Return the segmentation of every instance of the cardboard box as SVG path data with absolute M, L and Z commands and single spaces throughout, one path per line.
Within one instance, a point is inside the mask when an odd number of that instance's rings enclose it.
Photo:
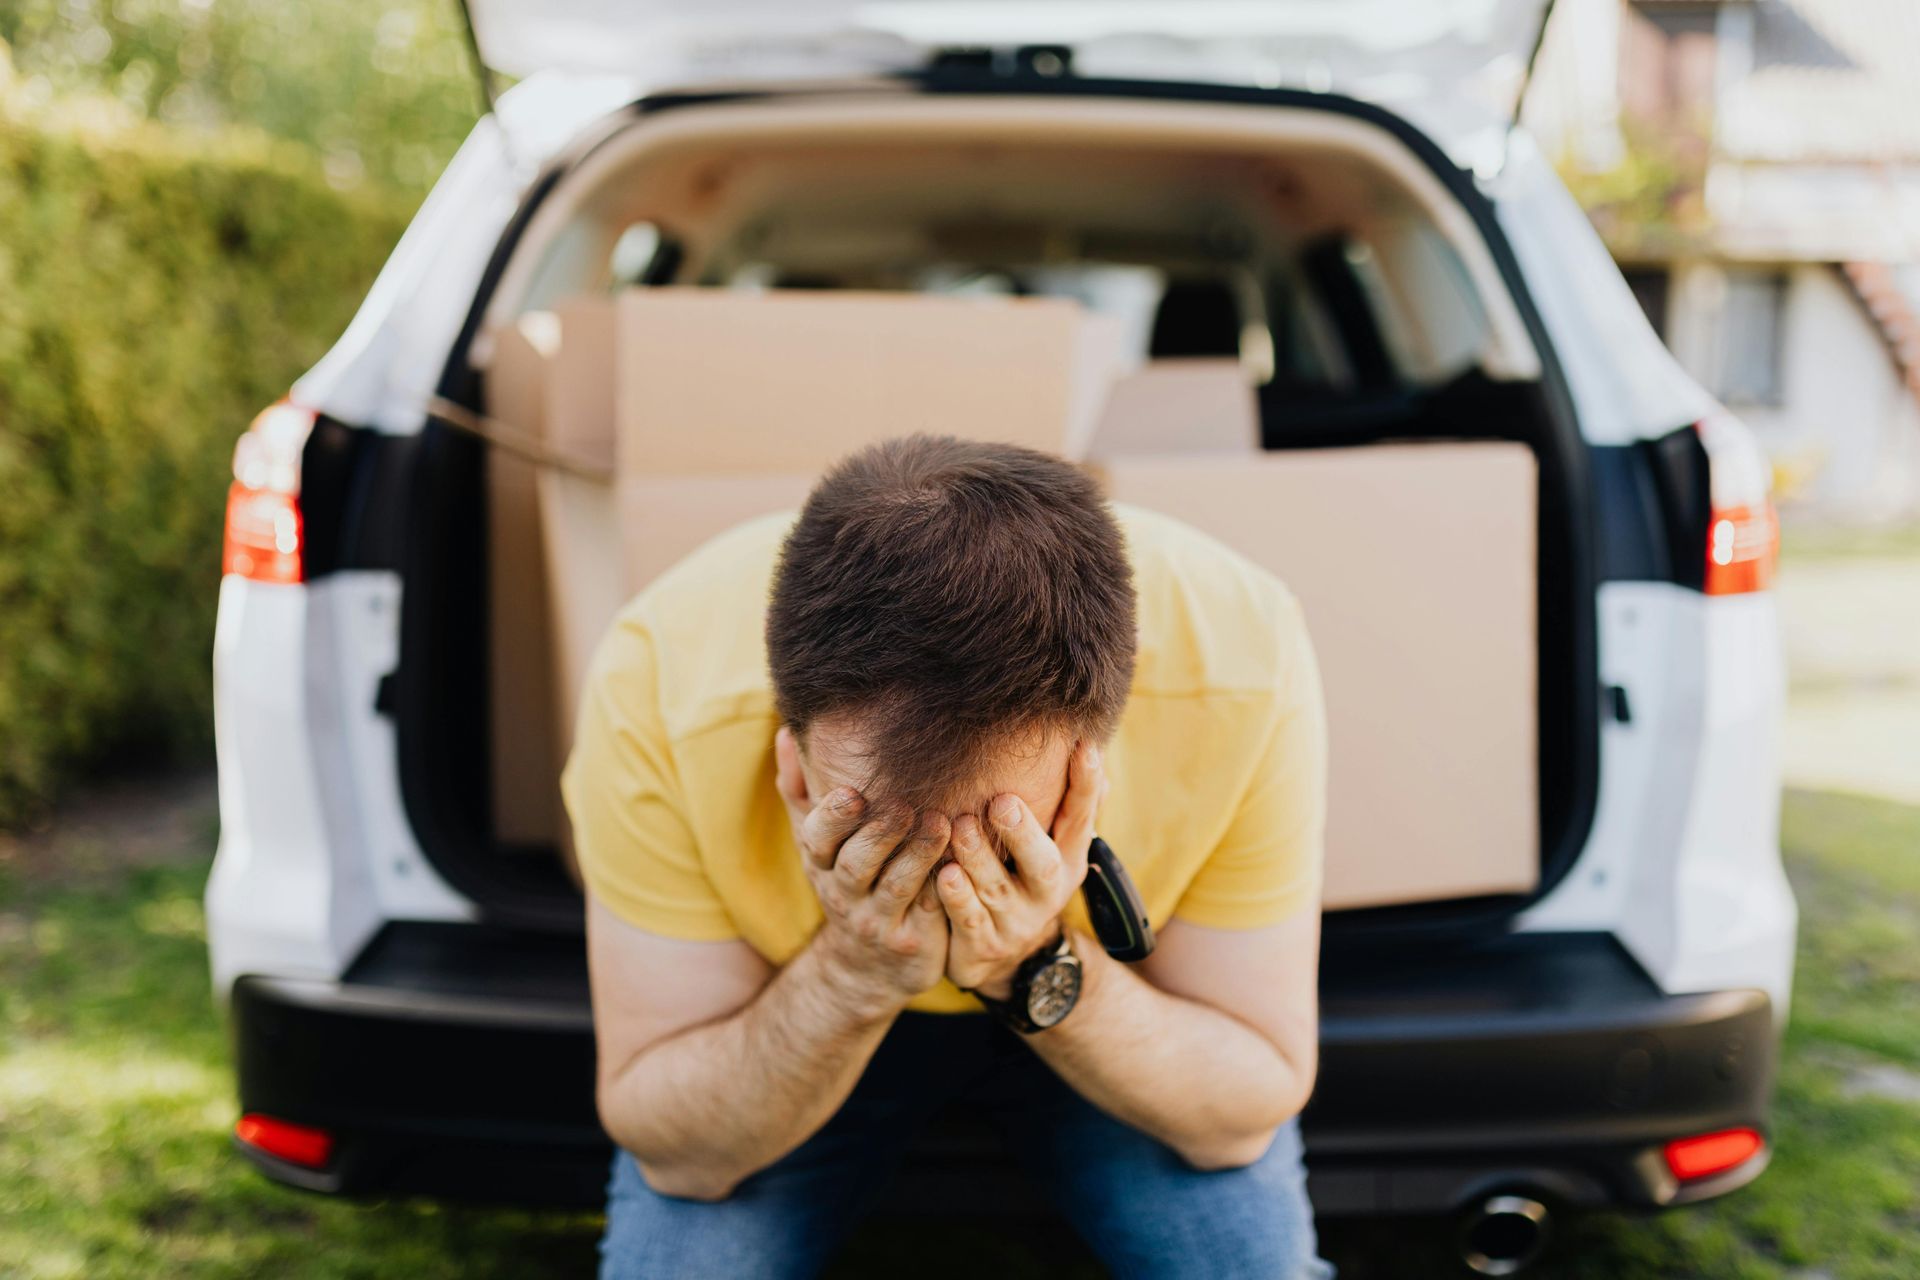
M 756 294 L 693 288 L 633 289 L 617 298 L 618 456 L 622 476 L 816 473 L 861 446 L 892 437 L 924 432 L 1015 443 L 1075 458 L 1083 457 L 1111 382 L 1123 367 L 1120 324 L 1061 298 L 960 298 L 907 294 L 791 291 Z
M 1094 458 L 1143 453 L 1251 453 L 1260 449 L 1260 427 L 1255 392 L 1242 365 L 1235 359 L 1207 358 L 1158 359 L 1116 379 L 1095 429 L 1088 454 Z
M 689 475 L 661 478 L 641 476 L 623 478 L 618 487 L 618 518 L 624 540 L 623 567 L 627 592 L 633 595 L 702 544 L 756 517 L 800 508 L 818 477 L 810 473 Z
M 506 844 L 543 844 L 552 841 L 561 823 L 562 808 L 557 782 L 560 764 L 559 745 L 551 730 L 554 705 L 555 658 L 537 464 L 504 449 L 490 449 L 487 454 L 488 504 L 490 750 L 494 832 Z M 486 387 L 490 414 L 539 438 L 544 418 L 545 365 L 555 339 L 537 317 L 502 336 L 488 371 Z
M 538 482 L 554 641 L 554 729 L 562 762 L 571 750 L 580 694 L 593 652 L 629 595 L 622 563 L 619 513 L 612 481 L 543 467 Z M 615 310 L 611 299 L 582 297 L 559 302 L 545 320 L 533 321 L 551 344 L 543 373 L 541 439 L 571 455 L 613 466 L 615 461 L 616 351 Z M 530 318 L 523 317 L 518 327 L 525 333 Z
M 1303 603 L 1326 688 L 1331 748 L 1325 903 L 1331 909 L 1532 891 L 1539 879 L 1535 463 L 1529 449 L 1507 442 L 1383 445 L 1226 458 L 1168 454 L 1111 458 L 1101 465 L 1114 499 L 1176 516 L 1222 540 L 1284 580 Z
M 750 518 L 800 506 L 823 470 L 844 456 L 876 441 L 918 432 L 1010 442 L 1069 456 L 1083 456 L 1122 359 L 1120 325 L 1064 299 L 964 299 L 920 295 L 793 291 L 756 294 L 673 288 L 628 291 L 615 303 L 615 356 L 596 346 L 588 359 L 608 358 L 617 372 L 617 495 L 625 589 L 635 593 L 699 545 Z

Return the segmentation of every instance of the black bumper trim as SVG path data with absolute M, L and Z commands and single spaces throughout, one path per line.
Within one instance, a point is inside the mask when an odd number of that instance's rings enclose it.
M 1659 1156 L 1669 1139 L 1746 1124 L 1765 1132 L 1778 1033 L 1768 997 L 1756 991 L 1662 994 L 1614 941 L 1601 935 L 1516 935 L 1470 948 L 1360 957 L 1330 955 L 1325 968 L 1320 1084 L 1303 1119 L 1313 1196 L 1323 1214 L 1447 1211 L 1494 1190 L 1521 1186 L 1571 1205 L 1666 1206 L 1720 1194 L 1758 1175 L 1766 1157 L 1703 1182 L 1676 1186 Z M 610 1149 L 594 1107 L 594 1047 L 583 956 L 576 941 L 468 925 L 391 925 L 340 983 L 250 976 L 235 983 L 231 1004 L 242 1108 L 334 1130 L 338 1154 L 326 1171 L 300 1170 L 251 1150 L 246 1153 L 270 1177 L 318 1191 L 348 1194 L 422 1194 L 490 1201 L 598 1205 Z M 896 1188 L 897 1203 L 919 1203 L 927 1185 L 951 1185 L 957 1170 L 994 1170 L 1005 1163 L 991 1140 L 960 1123 L 935 1125 Z

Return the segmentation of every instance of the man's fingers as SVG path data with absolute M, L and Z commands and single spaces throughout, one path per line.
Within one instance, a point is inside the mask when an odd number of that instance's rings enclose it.
M 955 863 L 941 869 L 935 879 L 938 896 L 957 932 L 968 934 L 976 943 L 991 937 L 994 929 L 992 915 L 981 901 L 969 876 Z
M 1008 905 L 1014 891 L 1013 881 L 981 828 L 979 819 L 973 814 L 967 813 L 954 818 L 950 848 L 956 861 L 971 883 L 970 888 L 989 909 L 998 909 Z
M 1099 749 L 1093 742 L 1080 741 L 1070 757 L 1067 791 L 1053 821 L 1052 832 L 1055 843 L 1063 850 L 1083 839 L 1090 840 L 1093 833 L 1097 809 L 1106 787 Z
M 938 892 L 937 877 L 929 876 L 922 884 L 914 903 L 916 909 L 928 912 L 939 912 L 943 910 L 943 904 Z
M 989 808 L 989 818 L 1000 841 L 1011 853 L 1022 880 L 1029 888 L 1038 891 L 1051 891 L 1064 873 L 1062 854 L 1053 841 L 1040 826 L 1022 799 L 1010 792 L 994 798 Z
M 834 865 L 837 873 L 843 876 L 856 892 L 867 892 L 887 860 L 908 835 L 912 814 L 903 804 L 884 804 L 872 812 L 867 821 L 843 841 Z
M 925 885 L 934 863 L 946 851 L 949 841 L 950 823 L 944 815 L 930 812 L 923 815 L 907 842 L 901 846 L 881 874 L 875 892 L 900 903 L 904 907 Z
M 864 797 L 851 787 L 840 787 L 831 792 L 807 814 L 801 825 L 800 842 L 804 854 L 815 867 L 824 870 L 834 867 L 837 856 L 848 836 L 858 828 L 866 812 Z

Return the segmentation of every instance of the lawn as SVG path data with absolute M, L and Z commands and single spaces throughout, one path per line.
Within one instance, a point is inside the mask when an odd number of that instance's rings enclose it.
M 351 1205 L 283 1190 L 254 1175 L 228 1145 L 233 1099 L 220 1022 L 209 1002 L 199 898 L 214 834 L 206 810 L 172 850 L 150 848 L 136 861 L 68 849 L 56 869 L 29 857 L 0 860 L 0 1276 L 109 1278 L 122 1276 L 475 1277 L 591 1273 L 595 1223 L 588 1217 L 408 1204 Z M 1920 807 L 1835 793 L 1790 792 L 1785 810 L 1786 855 L 1804 913 L 1798 994 L 1779 1089 L 1776 1161 L 1757 1184 L 1714 1205 L 1642 1219 L 1598 1215 L 1569 1225 L 1550 1274 L 1580 1277 L 1912 1277 L 1920 1274 L 1920 870 Z M 855 1239 L 842 1274 L 1055 1274 L 1086 1269 L 1056 1235 L 1030 1241 L 1003 1229 L 941 1232 L 937 1267 L 926 1266 L 924 1225 L 878 1224 Z M 1330 1229 L 1326 1247 L 1352 1278 L 1443 1275 L 1444 1235 L 1427 1224 L 1394 1223 Z

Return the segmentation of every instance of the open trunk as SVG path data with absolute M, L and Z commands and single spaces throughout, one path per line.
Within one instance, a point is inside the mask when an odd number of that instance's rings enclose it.
M 404 793 L 423 846 L 442 872 L 497 920 L 575 926 L 579 897 L 564 869 L 564 822 L 555 788 L 582 641 L 652 569 L 620 572 L 618 518 L 594 459 L 611 463 L 616 329 L 566 320 L 638 290 L 824 293 L 1066 298 L 1111 321 L 1127 371 L 1113 380 L 1084 451 L 1116 498 L 1185 518 L 1277 572 L 1303 598 L 1326 676 L 1334 754 L 1328 873 L 1333 932 L 1490 927 L 1551 885 L 1585 839 L 1596 734 L 1583 448 L 1522 285 L 1478 193 L 1421 138 L 1384 113 L 1326 95 L 1233 93 L 1208 103 L 1084 82 L 1038 97 L 913 91 L 900 85 L 737 100 L 677 100 L 670 110 L 635 112 L 564 163 L 516 221 L 444 384 L 449 397 L 566 453 L 572 472 L 430 425 L 410 519 L 398 701 Z M 786 507 L 805 489 L 787 480 L 734 485 L 698 515 L 712 523 Z M 555 580 L 573 562 L 589 566 L 590 589 Z

